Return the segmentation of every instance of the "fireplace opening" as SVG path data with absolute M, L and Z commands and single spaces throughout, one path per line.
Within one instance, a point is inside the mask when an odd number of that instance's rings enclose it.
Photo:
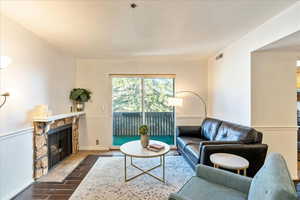
M 50 170 L 54 165 L 55 165 L 67 157 L 72 154 L 72 125 L 66 125 L 53 129 L 48 132 L 48 166 Z

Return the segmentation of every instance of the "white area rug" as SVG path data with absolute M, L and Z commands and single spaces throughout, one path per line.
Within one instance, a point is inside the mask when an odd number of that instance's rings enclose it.
M 124 157 L 99 157 L 99 158 L 93 167 L 81 183 L 71 197 L 72 200 L 82 199 L 87 200 L 162 200 L 167 199 L 170 193 L 178 191 L 189 178 L 194 175 L 194 172 L 185 160 L 180 156 L 166 156 L 166 184 L 159 181 L 148 175 L 143 175 L 135 179 L 128 182 L 124 182 Z M 159 158 L 147 159 L 134 158 L 134 163 L 144 169 L 147 169 L 158 164 L 159 162 Z M 128 158 L 128 173 L 129 177 L 133 176 L 141 172 L 140 171 L 130 166 Z M 162 175 L 162 169 L 159 168 L 152 171 L 152 173 L 158 176 Z

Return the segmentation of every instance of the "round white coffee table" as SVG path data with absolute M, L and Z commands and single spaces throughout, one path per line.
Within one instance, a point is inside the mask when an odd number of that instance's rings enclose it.
M 121 152 L 126 156 L 124 156 L 124 160 L 125 180 L 126 182 L 134 179 L 144 174 L 150 175 L 151 176 L 159 180 L 160 181 L 165 182 L 165 156 L 170 150 L 170 146 L 167 144 L 163 142 L 152 140 L 150 140 L 149 144 L 154 144 L 152 143 L 163 145 L 165 149 L 163 149 L 158 152 L 151 151 L 141 146 L 140 140 L 136 140 L 136 141 L 127 142 L 120 147 Z M 156 166 L 149 169 L 145 170 L 139 167 L 133 163 L 133 157 L 138 158 L 150 158 L 159 157 L 160 159 L 160 164 Z M 127 166 L 126 162 L 127 160 L 127 156 L 130 157 L 130 165 L 141 171 L 141 173 L 137 175 L 130 178 L 127 178 Z M 151 171 L 162 166 L 163 172 L 162 178 L 154 175 L 149 172 Z
M 249 166 L 249 164 L 248 160 L 244 158 L 233 154 L 225 153 L 215 153 L 211 155 L 210 156 L 210 160 L 213 164 L 215 168 L 217 168 L 221 167 L 226 169 L 237 170 L 237 172 L 239 175 L 241 170 L 245 173 L 243 173 L 246 177 L 246 171 Z

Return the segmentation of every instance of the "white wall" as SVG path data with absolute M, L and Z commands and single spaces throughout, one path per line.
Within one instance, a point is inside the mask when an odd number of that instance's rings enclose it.
M 247 125 L 251 125 L 251 52 L 293 33 L 300 30 L 300 11 L 300 1 L 292 7 L 267 22 L 221 51 L 224 55 L 223 59 L 216 61 L 214 56 L 209 59 L 209 65 L 208 70 L 209 78 L 209 111 L 211 116 L 222 118 Z
M 1 55 L 5 55 L 11 57 L 13 63 L 7 68 L 0 71 L 1 75 L 1 92 L 7 91 L 11 93 L 6 105 L 0 110 L 0 133 L 10 132 L 16 130 L 30 127 L 32 122 L 31 117 L 31 111 L 36 105 L 43 104 L 48 104 L 53 113 L 62 113 L 68 111 L 70 103 L 68 99 L 69 90 L 75 85 L 75 61 L 72 57 L 68 56 L 57 50 L 19 25 L 2 16 L 1 20 Z
M 0 111 L 0 189 L 0 199 L 5 199 L 12 195 L 14 195 L 26 186 L 32 178 L 32 129 L 32 110 L 36 105 L 43 104 L 48 104 L 50 109 L 55 113 L 60 113 L 67 112 L 69 108 L 69 104 L 68 95 L 71 88 L 75 86 L 75 60 L 71 57 L 64 54 L 19 25 L 5 17 L 1 15 L 0 28 L 0 55 L 10 56 L 13 62 L 8 68 L 0 71 L 0 79 L 1 83 L 0 88 L 0 93 L 7 91 L 11 93 L 6 105 Z M 24 129 L 31 130 L 31 133 L 20 131 Z M 6 138 L 12 134 L 18 134 L 13 137 Z
M 197 92 L 203 96 L 206 100 L 207 94 L 207 62 L 191 60 L 181 60 L 169 58 L 162 58 L 156 59 L 154 58 L 150 60 L 113 60 L 81 59 L 77 60 L 77 74 L 76 78 L 77 82 L 77 87 L 89 88 L 93 93 L 91 103 L 87 103 L 86 112 L 87 112 L 86 121 L 81 123 L 83 130 L 81 131 L 80 142 L 81 149 L 106 148 L 110 147 L 112 144 L 112 122 L 111 99 L 111 80 L 108 75 L 111 73 L 131 73 L 136 74 L 140 73 L 145 74 L 176 74 L 176 90 L 192 90 Z M 201 103 L 190 97 L 186 97 L 191 99 L 177 113 L 178 119 L 178 123 L 183 124 L 200 124 L 203 116 L 203 112 Z M 95 140 L 100 139 L 100 145 L 95 147 Z
M 300 53 L 298 52 L 259 51 L 252 53 L 252 60 L 251 75 L 252 79 L 251 86 L 251 116 L 252 126 L 264 133 L 263 142 L 269 144 L 269 152 L 281 152 L 289 164 L 291 172 L 297 172 L 297 113 L 296 76 L 296 61 Z
M 296 52 L 258 51 L 253 53 L 252 54 L 251 62 L 252 60 L 251 75 L 252 79 L 251 84 L 251 118 L 252 126 L 295 126 L 297 123 L 296 110 L 297 112 L 297 100 L 296 77 L 296 62 L 297 58 L 300 54 L 300 52 Z
M 208 69 L 209 69 L 208 85 L 209 96 L 209 112 L 211 116 L 228 120 L 246 125 L 252 125 L 251 116 L 251 108 L 252 104 L 251 99 L 251 83 L 252 79 L 251 74 L 251 52 L 300 30 L 300 11 L 300 1 L 292 7 L 286 10 L 279 15 L 273 18 L 262 25 L 242 38 L 221 51 L 224 55 L 223 59 L 216 61 L 214 56 L 209 59 Z M 297 174 L 295 163 L 296 157 L 294 152 L 292 154 L 284 157 L 288 160 L 288 165 L 293 177 L 296 178 Z M 295 151 L 295 145 L 294 141 L 289 140 L 284 143 L 285 150 L 281 149 L 276 150 L 282 153 L 286 151 Z M 268 141 L 273 140 L 273 136 L 266 135 L 271 132 L 275 132 L 279 134 L 284 134 L 274 127 L 269 127 L 273 130 L 264 130 L 264 138 L 268 138 Z M 276 137 L 273 142 L 268 143 L 272 150 L 274 146 L 278 146 L 283 144 Z M 288 126 L 295 121 L 285 121 L 284 124 L 280 124 L 280 126 Z M 276 98 L 276 93 L 272 95 Z
M 209 72 L 208 81 L 209 79 L 208 87 L 209 97 L 209 115 L 213 117 L 246 125 L 250 125 L 250 68 L 246 67 L 250 64 L 250 58 L 244 50 L 242 46 L 240 51 L 240 48 L 234 49 L 226 49 L 224 52 L 224 58 L 217 61 L 212 57 L 209 61 L 208 68 Z

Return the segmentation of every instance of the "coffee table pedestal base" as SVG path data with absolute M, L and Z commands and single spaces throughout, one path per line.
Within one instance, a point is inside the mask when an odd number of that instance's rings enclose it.
M 125 182 L 131 181 L 132 180 L 142 175 L 146 174 L 164 183 L 165 183 L 165 155 L 160 156 L 160 164 L 149 169 L 145 170 L 139 167 L 133 163 L 133 157 L 131 156 L 128 156 L 129 157 L 130 157 L 130 165 L 135 168 L 141 171 L 142 172 L 132 177 L 128 178 L 127 175 L 127 159 L 127 155 L 124 156 L 124 160 L 125 178 Z M 159 177 L 150 173 L 153 170 L 158 168 L 161 167 L 162 167 L 163 172 L 162 177 Z

